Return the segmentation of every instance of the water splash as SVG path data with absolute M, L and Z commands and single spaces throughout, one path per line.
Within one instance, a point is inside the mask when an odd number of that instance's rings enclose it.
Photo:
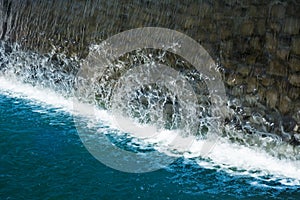
M 185 159 L 194 158 L 200 166 L 226 171 L 231 174 L 252 176 L 263 180 L 267 183 L 271 181 L 277 181 L 284 185 L 300 185 L 299 171 L 300 167 L 299 147 L 294 147 L 268 133 L 246 134 L 241 130 L 236 128 L 229 123 L 218 134 L 224 137 L 218 139 L 215 147 L 209 154 L 203 157 L 200 150 L 204 144 L 210 140 L 214 142 L 213 138 L 204 138 L 198 137 L 188 151 L 184 153 Z M 0 89 L 1 93 L 22 98 L 27 98 L 38 103 L 49 105 L 56 108 L 61 111 L 69 112 L 75 115 L 78 114 L 88 118 L 89 112 L 81 113 L 73 109 L 73 85 L 75 80 L 75 76 L 79 66 L 79 61 L 73 58 L 67 58 L 62 55 L 40 55 L 36 53 L 21 51 L 17 45 L 10 46 L 1 42 L 0 55 L 1 62 Z M 153 149 L 161 151 L 171 155 L 177 154 L 176 149 L 169 149 L 167 142 L 169 137 L 175 134 L 177 115 L 180 109 L 177 105 L 176 99 L 167 90 L 160 88 L 163 95 L 154 96 L 160 92 L 150 91 L 150 88 L 144 88 L 144 91 L 138 91 L 128 96 L 132 99 L 130 113 L 132 113 L 138 110 L 138 118 L 142 122 L 147 121 L 147 117 L 139 117 L 142 116 L 147 116 L 146 110 L 141 110 L 137 105 L 146 101 L 150 106 L 159 103 L 159 98 L 170 101 L 170 106 L 173 110 L 172 116 L 170 122 L 176 124 L 171 126 L 170 130 L 164 130 L 163 134 L 158 134 L 154 137 L 138 139 L 119 131 L 115 128 L 111 115 L 106 111 L 102 109 L 96 108 L 97 115 L 107 126 L 97 130 L 108 134 L 110 132 L 116 134 L 112 138 L 117 144 L 118 138 L 131 138 L 127 144 L 129 147 L 137 145 L 139 150 L 147 151 Z M 87 107 L 87 110 L 91 109 L 95 110 L 94 105 L 89 103 L 97 102 L 94 95 L 89 94 L 91 100 L 85 101 L 82 105 Z M 188 70 L 183 74 L 193 81 L 201 78 L 191 70 Z M 133 58 L 129 58 L 137 62 L 143 60 L 139 56 L 145 56 L 145 52 Z M 88 121 L 87 128 L 93 128 L 98 124 L 94 121 Z M 203 128 L 210 128 L 206 118 L 202 117 Z M 124 64 L 124 60 L 120 59 L 115 67 L 122 68 L 120 63 Z M 207 99 L 203 101 L 207 104 L 202 106 L 204 111 L 209 103 Z M 154 56 L 146 54 L 144 61 Z M 206 95 L 200 95 L 200 103 L 202 98 L 207 98 Z M 175 60 L 179 63 L 184 63 L 184 61 Z M 166 59 L 162 55 L 159 59 Z M 201 85 L 197 87 L 201 91 Z M 108 77 L 107 81 L 112 81 Z M 105 85 L 110 85 L 106 81 Z M 209 119 L 209 114 L 205 116 Z

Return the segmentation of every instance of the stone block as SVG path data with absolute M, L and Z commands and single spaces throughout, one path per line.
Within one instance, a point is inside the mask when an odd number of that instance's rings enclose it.
M 291 49 L 294 54 L 300 55 L 300 37 L 293 37 L 292 40 L 292 49 Z
M 267 77 L 263 76 L 265 77 L 260 78 L 260 81 L 262 85 L 267 87 L 268 86 L 272 86 L 270 85 L 274 84 L 274 79 Z
M 285 17 L 286 9 L 284 5 L 279 3 L 274 5 L 271 8 L 271 13 L 270 11 L 271 17 L 272 18 L 274 18 L 281 19 Z
M 219 34 L 215 33 L 210 33 L 212 34 L 208 34 L 209 40 L 211 42 L 216 42 L 220 40 L 220 38 Z
M 245 77 L 249 75 L 251 68 L 248 66 L 241 65 L 243 66 L 238 66 L 237 71 L 237 73 L 241 74 L 244 78 Z
M 262 19 L 258 21 L 256 25 L 256 29 L 258 34 L 260 35 L 264 35 L 266 32 L 266 20 L 264 19 Z
M 221 11 L 214 13 L 213 18 L 215 20 L 220 21 L 224 20 L 224 16 L 225 17 L 223 12 L 219 12 Z
M 267 106 L 269 106 L 271 108 L 275 108 L 278 101 L 278 91 L 274 88 L 271 89 L 266 91 L 266 100 Z
M 300 19 L 298 18 L 289 18 L 285 19 L 285 20 L 283 32 L 286 34 L 289 34 L 294 35 L 299 34 L 300 28 Z
M 257 6 L 250 6 L 248 10 L 247 9 L 248 13 L 247 11 L 248 16 L 254 18 L 259 16 L 260 14 L 260 12 L 257 12 Z
M 300 75 L 298 74 L 293 74 L 289 76 L 288 79 L 291 84 L 295 86 L 300 87 Z
M 282 59 L 283 60 L 288 60 L 290 52 L 290 49 L 288 48 L 279 48 L 276 53 L 278 57 Z
M 287 94 L 288 89 L 289 91 L 290 85 L 287 79 L 285 78 L 287 77 L 283 77 L 281 78 L 277 78 L 273 81 L 275 81 L 276 88 L 277 87 L 280 94 L 280 95 Z
M 287 4 L 286 11 L 287 15 L 291 16 L 298 17 L 300 12 L 300 8 L 297 4 L 297 1 L 291 1 Z
M 229 38 L 233 33 L 231 29 L 227 26 L 224 26 L 220 28 L 220 32 L 219 35 L 220 33 L 220 38 L 223 40 L 225 40 Z
M 278 33 L 281 31 L 281 24 L 278 22 L 271 22 L 270 24 L 270 28 L 273 32 Z
M 267 49 L 268 50 L 271 52 L 275 52 L 277 48 L 278 42 L 274 35 L 271 33 L 266 33 L 266 42 L 265 46 Z
M 266 73 L 266 69 L 265 65 L 261 64 L 256 64 L 253 68 L 251 73 L 252 73 L 253 76 L 260 77 L 264 77 Z
M 195 24 L 196 26 L 196 20 L 194 18 L 190 17 L 186 17 L 185 19 L 184 26 L 185 29 L 189 29 L 193 27 Z
M 240 32 L 242 36 L 251 36 L 253 34 L 254 30 L 254 25 L 253 21 L 247 21 L 243 22 L 240 26 Z
M 296 86 L 292 87 L 291 87 L 288 92 L 288 94 L 289 98 L 293 100 L 293 101 L 297 100 L 300 96 L 300 88 L 298 87 L 294 87 Z
M 291 59 L 289 61 L 290 71 L 293 72 L 300 72 L 300 58 L 298 57 L 291 57 Z
M 200 10 L 199 13 L 200 16 L 203 17 L 211 16 L 211 14 L 213 10 L 212 6 L 208 3 L 202 3 L 199 7 Z
M 268 7 L 261 2 L 260 1 L 259 5 L 255 6 L 257 9 L 256 17 L 259 18 L 264 18 L 266 19 L 268 17 L 269 11 Z
M 256 62 L 256 57 L 257 59 L 256 55 L 250 55 L 246 57 L 246 61 L 245 59 L 247 65 L 254 65 Z
M 279 35 L 278 42 L 278 46 L 281 48 L 285 47 L 286 48 L 290 48 L 291 46 L 292 40 L 292 36 L 288 35 L 281 35 L 280 37 Z
M 283 114 L 285 114 L 289 112 L 292 106 L 292 104 L 291 106 L 292 102 L 291 100 L 288 96 L 284 96 L 280 98 L 279 107 L 280 112 Z
M 223 54 L 223 56 L 228 57 L 232 54 L 233 50 L 233 44 L 232 40 L 227 41 L 221 42 L 220 47 L 221 50 Z
M 288 67 L 284 65 L 285 64 L 279 61 L 281 60 L 276 59 L 271 61 L 269 66 L 267 70 L 267 73 L 271 75 L 281 76 L 283 77 L 287 75 L 287 71 Z
M 254 50 L 261 50 L 262 48 L 261 42 L 259 37 L 253 37 L 255 38 L 251 38 L 250 44 L 251 46 Z
M 237 64 L 229 59 L 226 59 L 222 61 L 222 65 L 223 65 L 227 72 L 231 73 L 231 72 L 236 70 Z
M 250 77 L 252 78 L 248 78 L 246 81 L 247 85 L 247 93 L 252 93 L 256 92 L 256 91 L 258 87 L 257 83 L 257 79 L 254 77 Z
M 200 4 L 200 5 L 196 3 L 191 3 L 188 8 L 188 12 L 190 15 L 194 15 L 195 16 L 199 14 L 200 9 L 198 8 L 200 8 L 204 5 Z
M 217 32 L 217 29 L 215 21 L 214 21 L 211 19 L 201 19 L 200 21 L 199 19 L 199 24 L 201 29 L 206 30 L 206 32 L 210 33 L 214 33 Z

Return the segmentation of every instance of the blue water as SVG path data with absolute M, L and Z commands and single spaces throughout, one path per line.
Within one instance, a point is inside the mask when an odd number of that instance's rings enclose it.
M 300 189 L 296 186 L 285 186 L 275 181 L 266 183 L 262 180 L 247 176 L 240 176 L 229 174 L 219 169 L 206 169 L 201 167 L 192 159 L 180 158 L 168 167 L 154 172 L 137 174 L 120 172 L 104 165 L 93 157 L 84 147 L 78 135 L 71 115 L 52 107 L 40 104 L 30 100 L 11 96 L 6 93 L 0 94 L 0 111 L 1 115 L 0 122 L 0 199 L 300 199 Z

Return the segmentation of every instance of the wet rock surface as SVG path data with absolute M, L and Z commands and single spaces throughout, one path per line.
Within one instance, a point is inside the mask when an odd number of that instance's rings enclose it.
M 164 27 L 182 32 L 199 42 L 210 54 L 221 67 L 228 97 L 232 100 L 238 99 L 237 104 L 232 109 L 244 125 L 249 123 L 255 128 L 278 134 L 284 137 L 284 132 L 289 132 L 291 141 L 295 144 L 299 144 L 300 120 L 300 2 L 294 0 L 280 1 L 264 0 L 260 1 L 204 0 L 193 1 L 189 0 L 185 1 L 125 0 L 121 3 L 117 1 L 91 1 L 69 0 L 62 1 L 6 0 L 0 0 L 0 36 L 2 40 L 20 43 L 23 47 L 42 53 L 52 52 L 63 53 L 71 57 L 76 56 L 83 58 L 87 57 L 89 44 L 96 44 L 117 33 L 130 29 L 149 26 Z M 53 63 L 60 62 L 54 58 Z

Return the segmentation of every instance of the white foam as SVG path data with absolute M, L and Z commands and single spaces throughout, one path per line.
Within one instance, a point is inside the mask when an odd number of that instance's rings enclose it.
M 193 141 L 189 146 L 189 153 L 184 154 L 185 157 L 202 157 L 202 158 L 197 161 L 200 166 L 213 169 L 216 168 L 221 169 L 229 173 L 233 174 L 254 176 L 258 178 L 266 175 L 270 175 L 284 185 L 300 185 L 300 161 L 276 158 L 271 156 L 258 147 L 253 148 L 231 143 L 225 139 L 211 140 L 213 139 L 201 140 L 197 140 L 188 138 L 188 142 Z M 114 123 L 114 119 L 108 112 L 101 110 L 95 110 L 93 106 L 86 104 L 81 104 L 77 102 L 77 109 L 74 109 L 73 103 L 76 101 L 72 98 L 66 98 L 48 89 L 36 87 L 28 84 L 20 83 L 12 78 L 7 78 L 0 75 L 0 93 L 14 97 L 27 99 L 34 102 L 43 105 L 47 105 L 72 114 L 78 114 L 90 117 L 96 116 L 101 120 L 107 123 L 112 129 L 119 127 Z M 148 142 L 170 148 L 176 148 L 179 146 L 174 145 L 174 138 L 178 138 L 178 133 L 171 131 L 161 130 L 148 137 L 142 136 Z M 210 152 L 205 152 L 206 154 L 202 154 L 205 146 L 213 147 Z M 180 138 L 186 145 L 187 138 Z M 165 151 L 165 148 L 157 148 L 158 150 Z M 35 110 L 35 112 L 42 112 L 44 111 Z M 137 133 L 135 136 L 139 136 Z M 206 159 L 203 159 L 204 155 Z
M 246 174 L 254 176 L 260 177 L 266 175 L 273 175 L 278 178 L 290 178 L 294 179 L 293 184 L 299 184 L 300 178 L 300 161 L 294 161 L 286 159 L 279 159 L 271 156 L 265 152 L 261 149 L 257 148 L 252 148 L 236 144 L 234 144 L 223 139 L 220 139 L 212 150 L 207 156 L 212 161 L 210 165 L 217 165 L 227 171 L 232 173 L 241 174 L 240 170 L 244 169 L 248 171 L 245 173 L 243 170 L 242 174 Z M 204 161 L 199 161 L 199 164 L 202 165 Z M 291 184 L 291 182 L 287 180 L 286 184 Z M 282 181 L 283 185 L 286 182 Z M 235 170 L 231 169 L 234 168 Z M 197 150 L 194 151 L 197 152 Z
M 75 98 L 67 98 L 62 95 L 57 93 L 50 89 L 37 86 L 33 86 L 30 84 L 21 83 L 13 77 L 5 78 L 7 77 L 0 76 L 0 92 L 6 95 L 17 98 L 27 99 L 34 102 L 39 104 L 44 105 L 50 106 L 58 110 L 67 112 L 73 115 L 79 115 L 87 117 L 91 117 L 98 116 L 102 119 L 106 119 L 106 121 L 110 121 L 110 117 L 106 111 L 102 110 L 95 110 L 95 107 L 89 104 L 82 103 L 78 102 Z M 45 111 L 39 110 L 33 110 L 33 112 L 43 112 Z M 74 107 L 74 103 L 77 105 Z
M 38 87 L 35 87 L 29 84 L 20 83 L 20 82 L 13 77 L 9 77 L 9 79 L 2 76 L 0 76 L 0 92 L 13 97 L 27 99 L 38 102 L 53 106 L 57 108 L 62 109 L 67 111 L 71 111 L 73 106 L 72 101 L 69 99 L 64 98 L 63 96 L 59 95 L 51 90 Z

